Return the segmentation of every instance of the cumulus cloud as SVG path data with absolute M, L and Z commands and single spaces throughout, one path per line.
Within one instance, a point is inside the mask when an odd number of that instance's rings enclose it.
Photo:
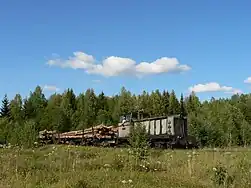
M 62 60 L 58 58 L 57 59 L 53 59 L 48 61 L 47 64 L 51 66 L 59 66 L 63 68 L 67 68 L 80 69 L 89 69 L 93 68 L 95 61 L 94 57 L 90 55 L 80 52 L 73 52 L 74 56 L 69 58 L 68 60 Z
M 191 87 L 189 87 L 189 92 L 201 93 L 202 92 L 217 92 L 221 91 L 227 93 L 235 94 L 240 93 L 242 93 L 242 91 L 238 89 L 232 87 L 226 86 L 222 86 L 218 83 L 214 82 L 209 82 L 211 83 L 202 84 L 198 84 Z
M 107 58 L 100 62 L 97 62 L 94 57 L 83 52 L 75 52 L 73 57 L 69 57 L 66 61 L 58 58 L 49 60 L 47 64 L 51 66 L 58 66 L 63 68 L 84 69 L 87 73 L 100 75 L 108 77 L 123 75 L 132 75 L 141 76 L 153 74 L 168 73 L 177 73 L 187 71 L 191 69 L 188 65 L 181 65 L 177 59 L 175 58 L 163 57 L 156 60 L 152 62 L 141 62 L 137 63 L 133 59 L 122 57 L 111 56 Z
M 141 62 L 140 64 L 136 65 L 136 72 L 138 72 L 144 74 L 157 74 L 165 72 L 181 72 L 190 70 L 190 67 L 187 65 L 179 65 L 178 59 L 174 58 L 163 57 L 151 63 L 145 62 Z
M 244 83 L 246 83 L 251 84 L 251 77 L 248 77 L 245 81 L 244 79 Z
M 50 91 L 55 92 L 61 90 L 55 86 L 51 85 L 45 85 L 43 88 L 44 91 Z

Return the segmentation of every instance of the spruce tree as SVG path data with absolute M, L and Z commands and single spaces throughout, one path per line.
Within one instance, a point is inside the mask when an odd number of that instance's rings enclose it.
M 169 92 L 164 90 L 162 96 L 163 94 L 163 101 L 164 109 L 164 113 L 165 115 L 169 115 L 169 107 L 170 103 L 169 102 L 170 96 Z
M 1 117 L 10 117 L 10 106 L 8 98 L 6 94 L 5 95 L 2 101 L 2 106 L 0 112 Z
M 23 104 L 21 95 L 20 94 L 16 94 L 16 96 L 14 98 L 10 103 L 10 115 L 12 120 L 21 122 L 22 121 L 24 116 L 23 113 L 22 108 Z
M 170 115 L 172 115 L 179 114 L 180 112 L 180 107 L 179 100 L 177 98 L 174 90 L 172 90 L 170 95 L 169 102 L 169 111 Z
M 74 122 L 74 114 L 77 108 L 76 105 L 76 97 L 73 90 L 72 89 L 68 89 L 62 94 L 62 98 L 60 107 L 62 111 L 63 115 L 61 119 L 63 128 L 62 129 L 62 130 L 69 131 L 76 126 Z
M 94 125 L 96 121 L 97 98 L 93 89 L 88 89 L 85 94 L 85 99 L 84 103 L 85 107 L 85 117 L 84 128 L 88 128 L 94 126 Z
M 187 116 L 187 113 L 184 105 L 184 101 L 183 94 L 181 94 L 180 103 L 180 116 L 182 117 Z

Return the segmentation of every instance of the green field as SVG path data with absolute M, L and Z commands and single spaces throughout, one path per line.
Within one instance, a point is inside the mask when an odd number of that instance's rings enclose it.
M 27 187 L 32 187 L 83 188 L 128 187 L 148 188 L 157 187 L 217 187 L 220 182 L 221 177 L 225 176 L 225 183 L 220 186 L 231 187 L 251 187 L 251 151 L 242 149 L 233 149 L 232 151 L 214 150 L 150 150 L 150 157 L 145 161 L 139 161 L 134 158 L 126 148 L 121 149 L 107 148 L 78 147 L 74 146 L 46 146 L 41 148 L 25 150 L 11 148 L 7 149 L 0 149 L 1 164 L 0 173 L 0 188 L 12 187 L 17 188 Z M 220 170 L 221 167 L 225 168 L 226 172 L 224 174 L 224 169 Z

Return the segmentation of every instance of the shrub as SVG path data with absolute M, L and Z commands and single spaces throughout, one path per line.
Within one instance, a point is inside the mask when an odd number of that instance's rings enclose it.
M 146 159 L 149 154 L 149 144 L 148 135 L 147 135 L 145 127 L 143 126 L 139 123 L 135 124 L 137 125 L 131 126 L 131 128 L 129 136 L 129 141 L 131 148 L 130 153 L 137 159 L 141 160 Z
M 213 168 L 214 173 L 213 178 L 213 180 L 215 184 L 220 186 L 221 185 L 225 185 L 223 186 L 229 187 L 232 183 L 233 185 L 234 177 L 230 175 L 226 167 L 225 168 L 222 164 L 218 164 L 215 168 Z
M 37 132 L 35 129 L 35 123 L 32 121 L 27 121 L 23 123 L 9 123 L 5 126 L 4 131 L 7 132 L 4 136 L 5 136 L 7 142 L 13 145 L 20 146 L 25 148 L 29 148 L 34 146 L 34 145 L 37 141 Z

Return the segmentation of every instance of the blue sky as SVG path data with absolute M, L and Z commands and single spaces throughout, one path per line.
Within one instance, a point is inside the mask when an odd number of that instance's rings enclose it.
M 207 1 L 167 1 L 117 1 L 113 0 L 103 1 L 67 1 L 51 1 L 47 0 L 34 2 L 30 0 L 22 1 L 1 1 L 0 12 L 0 62 L 1 66 L 0 97 L 7 93 L 10 98 L 19 93 L 24 97 L 38 85 L 47 86 L 44 91 L 47 96 L 52 93 L 55 86 L 61 93 L 67 88 L 73 88 L 76 93 L 82 92 L 91 87 L 98 93 L 103 90 L 108 96 L 119 92 L 122 85 L 135 93 L 139 93 L 144 89 L 148 91 L 159 89 L 174 89 L 177 94 L 189 92 L 189 88 L 199 84 L 204 84 L 193 88 L 201 99 L 207 99 L 211 97 L 227 97 L 240 90 L 245 93 L 250 92 L 251 79 L 244 82 L 251 74 L 250 68 L 251 58 L 251 22 L 250 1 L 236 1 L 232 2 L 224 0 L 220 1 L 213 0 Z

